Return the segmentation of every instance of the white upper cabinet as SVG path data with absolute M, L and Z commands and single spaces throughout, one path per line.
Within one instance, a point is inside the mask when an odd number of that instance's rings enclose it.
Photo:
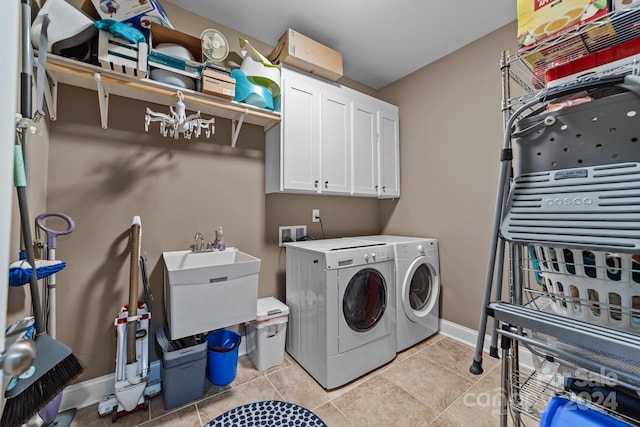
M 395 198 L 400 196 L 399 147 L 399 131 L 398 108 L 390 104 L 385 103 L 378 112 L 377 119 L 379 139 L 378 143 L 378 198 Z
M 265 157 L 266 163 L 266 192 L 320 193 L 350 195 L 351 191 L 350 162 L 350 100 L 344 96 L 342 87 L 334 83 L 326 82 L 310 75 L 282 67 L 282 115 L 289 118 L 267 132 Z
M 352 146 L 353 160 L 352 164 L 353 170 L 353 195 L 377 196 L 377 181 L 378 183 L 377 149 L 376 109 L 372 98 L 364 102 L 354 102 L 352 105 Z
M 285 147 L 282 151 L 283 161 L 283 180 L 285 189 L 312 191 L 320 191 L 321 170 L 320 165 L 320 129 L 321 93 L 317 85 L 301 76 L 293 74 L 287 74 L 283 76 L 284 90 L 282 101 L 282 110 L 291 118 L 283 123 L 282 142 Z
M 400 196 L 399 175 L 399 146 L 398 107 L 372 97 L 361 94 L 356 94 L 357 101 L 352 104 L 352 118 L 353 122 L 352 133 L 353 160 L 352 164 L 354 189 L 353 194 L 364 196 L 376 196 L 380 198 L 395 198 Z
M 344 94 L 340 87 L 331 86 L 322 92 L 321 133 L 321 147 L 322 157 L 321 161 L 322 179 L 321 193 L 351 194 L 351 172 L 350 115 L 350 101 Z
M 282 122 L 267 132 L 266 139 L 265 160 L 266 192 L 311 193 L 373 197 L 399 197 L 398 144 L 398 111 L 396 107 L 344 86 L 323 80 L 307 74 L 283 67 L 282 74 Z

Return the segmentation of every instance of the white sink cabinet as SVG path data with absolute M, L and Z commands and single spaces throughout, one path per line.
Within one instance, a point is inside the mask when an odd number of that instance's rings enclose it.
M 224 251 L 194 252 L 186 250 L 163 252 L 164 269 L 165 305 L 171 340 L 243 323 L 257 318 L 258 277 L 261 260 L 231 247 Z

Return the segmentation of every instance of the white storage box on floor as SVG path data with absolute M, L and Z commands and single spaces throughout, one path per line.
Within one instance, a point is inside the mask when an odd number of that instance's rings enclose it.
M 263 371 L 272 367 L 277 366 L 283 363 L 284 359 L 285 340 L 289 309 L 284 303 L 273 297 L 267 297 L 265 298 L 259 298 L 257 302 L 257 317 L 255 321 L 245 323 L 247 340 L 247 348 L 248 356 L 258 371 Z

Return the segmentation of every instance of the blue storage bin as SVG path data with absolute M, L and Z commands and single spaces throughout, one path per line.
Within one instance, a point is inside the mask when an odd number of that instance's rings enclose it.
M 557 397 L 553 397 L 548 403 L 542 415 L 540 423 L 540 427 L 564 427 L 569 426 L 592 427 L 601 427 L 605 426 L 614 427 L 629 427 L 629 425 L 605 414 L 594 410 L 565 398 Z
M 241 335 L 237 332 L 232 330 L 221 329 L 209 333 L 206 338 L 207 348 L 207 377 L 212 384 L 220 386 L 226 385 L 232 382 L 236 376 L 238 357 L 238 352 L 241 339 Z

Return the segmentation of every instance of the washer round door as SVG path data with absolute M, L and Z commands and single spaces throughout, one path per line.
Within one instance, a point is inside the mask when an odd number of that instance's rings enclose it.
M 347 286 L 343 298 L 343 311 L 346 323 L 352 329 L 357 332 L 364 332 L 373 328 L 381 319 L 387 305 L 387 294 L 385 281 L 383 276 L 375 269 L 368 268 L 359 271 L 350 281 Z
M 390 323 L 392 317 L 386 312 L 389 304 L 389 285 L 388 279 L 391 275 L 393 262 L 384 262 L 371 267 L 362 268 L 349 274 L 344 274 L 353 269 L 341 270 L 340 287 L 340 321 L 338 327 L 338 351 L 343 352 L 372 341 L 391 332 L 392 327 Z
M 403 280 L 401 296 L 402 300 L 402 306 L 407 317 L 412 321 L 418 323 L 427 317 L 432 311 L 438 302 L 439 290 L 439 278 L 436 269 L 429 262 L 428 257 L 418 257 L 411 263 Z

